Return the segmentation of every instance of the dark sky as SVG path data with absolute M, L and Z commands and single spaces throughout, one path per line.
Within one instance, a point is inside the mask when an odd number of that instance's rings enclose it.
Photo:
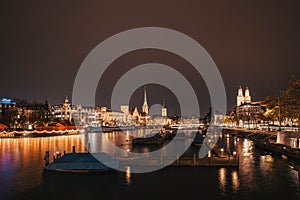
M 208 52 L 218 66 L 224 81 L 228 98 L 228 109 L 234 107 L 238 85 L 249 86 L 253 100 L 261 100 L 267 95 L 274 95 L 287 86 L 288 79 L 294 74 L 300 77 L 300 1 L 262 1 L 258 0 L 246 1 L 169 1 L 165 0 L 155 1 L 60 1 L 48 3 L 27 0 L 25 1 L 6 1 L 1 3 L 0 12 L 1 35 L 0 40 L 1 59 L 0 96 L 24 98 L 30 101 L 44 101 L 46 97 L 51 104 L 62 103 L 65 95 L 71 96 L 73 84 L 76 74 L 83 60 L 94 47 L 107 38 L 122 31 L 129 29 L 148 26 L 163 27 L 173 29 L 188 35 L 200 43 Z M 152 51 L 146 52 L 134 52 L 117 60 L 113 64 L 116 70 L 150 61 L 162 62 L 179 67 L 182 73 L 192 74 L 187 64 L 174 56 L 162 51 Z M 205 84 L 199 82 L 199 86 L 196 90 L 201 99 L 200 107 L 205 110 L 209 105 Z M 99 102 L 107 103 L 98 96 Z

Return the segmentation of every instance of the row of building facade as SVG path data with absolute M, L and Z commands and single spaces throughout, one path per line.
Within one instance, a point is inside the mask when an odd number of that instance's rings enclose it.
M 51 105 L 47 103 L 43 105 L 45 110 L 49 110 L 43 114 L 55 121 L 60 121 L 72 123 L 76 122 L 76 125 L 91 126 L 97 127 L 100 126 L 119 126 L 142 125 L 160 125 L 169 123 L 167 113 L 167 109 L 164 102 L 161 111 L 161 115 L 150 116 L 149 111 L 149 105 L 148 107 L 146 88 L 144 90 L 144 98 L 142 106 L 140 113 L 136 107 L 130 110 L 129 105 L 120 105 L 120 110 L 112 110 L 108 108 L 103 106 L 91 107 L 87 107 L 80 105 L 72 105 L 68 97 L 66 96 L 63 104 L 57 105 Z M 15 118 L 16 123 L 13 123 L 13 128 L 19 128 L 17 127 L 27 128 L 35 125 L 28 121 L 21 124 L 17 122 L 20 116 L 24 116 L 29 119 L 30 115 L 37 111 L 32 108 L 19 106 L 12 100 L 7 98 L 3 98 L 0 102 L 0 121 L 3 121 L 6 116 L 8 112 L 14 110 Z

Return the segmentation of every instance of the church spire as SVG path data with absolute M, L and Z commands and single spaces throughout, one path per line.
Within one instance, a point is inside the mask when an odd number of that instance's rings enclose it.
M 143 102 L 144 105 L 147 104 L 147 100 L 146 89 L 146 85 L 144 88 L 144 104 Z
M 142 107 L 142 111 L 147 114 L 148 114 L 148 107 L 149 109 L 147 101 L 146 89 L 146 85 L 144 88 L 144 102 Z
M 251 103 L 251 100 L 250 91 L 248 87 L 246 87 L 245 92 L 245 100 L 244 98 L 245 103 Z
M 165 105 L 165 98 L 163 98 L 163 102 L 162 111 L 162 117 L 166 117 L 167 115 L 167 109 Z
M 243 90 L 240 84 L 238 91 L 237 100 L 237 106 L 239 106 L 244 103 L 244 99 Z

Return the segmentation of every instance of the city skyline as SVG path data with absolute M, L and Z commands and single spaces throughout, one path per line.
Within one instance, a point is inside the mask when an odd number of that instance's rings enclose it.
M 155 199 L 166 196 L 170 199 L 190 199 L 206 197 L 213 199 L 300 199 L 300 14 L 300 1 L 274 1 L 270 0 L 234 1 L 213 1 L 195 0 L 185 1 L 163 0 L 142 1 L 138 0 L 46 1 L 3 1 L 0 7 L 1 30 L 0 35 L 0 65 L 1 69 L 0 88 L 0 199 L 47 199 L 56 200 L 65 199 L 80 200 L 89 198 L 106 199 Z
M 151 26 L 164 27 L 180 31 L 188 35 L 200 43 L 205 48 L 217 65 L 223 78 L 228 99 L 228 110 L 234 106 L 236 89 L 240 85 L 247 85 L 252 91 L 253 99 L 261 99 L 268 95 L 278 95 L 279 91 L 286 87 L 292 74 L 300 76 L 300 62 L 298 56 L 300 51 L 299 24 L 300 14 L 298 13 L 299 3 L 293 3 L 255 2 L 240 4 L 196 2 L 171 4 L 169 1 L 159 2 L 157 7 L 153 4 L 145 3 L 141 5 L 137 2 L 112 2 L 100 3 L 94 2 L 92 6 L 84 3 L 72 4 L 62 3 L 58 10 L 52 13 L 53 4 L 40 8 L 29 1 L 17 4 L 24 4 L 17 7 L 11 2 L 7 2 L 2 6 L 1 19 L 4 28 L 1 34 L 1 65 L 2 73 L 13 76 L 3 76 L 0 80 L 0 86 L 1 96 L 23 98 L 29 101 L 35 100 L 41 102 L 46 99 L 54 104 L 58 104 L 66 94 L 71 98 L 72 92 L 72 87 L 76 73 L 86 55 L 98 44 L 110 36 L 122 31 L 137 27 Z M 194 77 L 191 67 L 186 61 L 170 53 L 149 49 L 129 53 L 121 57 L 111 64 L 110 68 L 107 72 L 107 77 L 103 78 L 107 85 L 96 98 L 99 105 L 107 105 L 110 92 L 117 79 L 125 72 L 137 65 L 148 62 L 160 62 L 175 68 L 188 78 L 193 86 L 200 101 L 200 111 L 207 112 L 210 100 L 205 84 L 200 77 Z M 183 7 L 189 10 L 188 14 L 180 11 Z M 174 23 L 174 18 L 177 18 L 178 25 Z M 256 5 L 255 14 L 252 9 Z M 133 100 L 133 104 L 139 104 Z

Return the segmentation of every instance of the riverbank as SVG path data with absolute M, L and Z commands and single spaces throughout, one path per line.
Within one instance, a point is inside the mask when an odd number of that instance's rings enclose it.
M 76 129 L 72 129 L 70 130 L 54 130 L 50 131 L 44 130 L 40 131 L 36 130 L 30 131 L 6 131 L 0 132 L 0 138 L 10 138 L 27 137 L 43 137 L 52 136 L 69 135 L 76 135 L 81 133 L 81 131 Z
M 253 141 L 256 147 L 261 148 L 269 152 L 271 152 L 282 156 L 288 158 L 300 161 L 300 148 L 292 148 L 291 146 L 284 144 L 277 143 L 278 132 L 274 132 L 264 131 L 255 130 L 239 129 L 226 128 L 222 130 L 224 134 L 229 134 L 237 137 L 249 139 Z M 298 142 L 300 142 L 300 132 L 297 139 Z

